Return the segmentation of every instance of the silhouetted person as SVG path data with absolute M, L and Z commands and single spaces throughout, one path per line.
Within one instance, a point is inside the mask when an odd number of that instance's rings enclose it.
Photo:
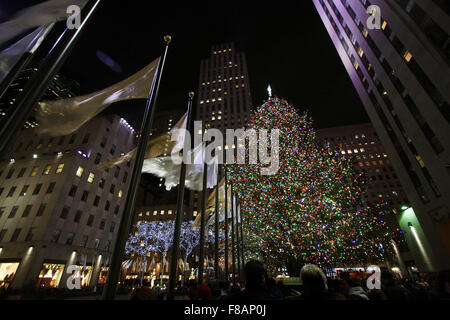
M 410 291 L 397 281 L 395 274 L 391 270 L 384 269 L 381 273 L 381 287 L 384 293 L 385 293 L 389 300 L 411 300 L 412 298 Z
M 280 289 L 277 286 L 276 282 L 274 278 L 268 278 L 267 281 L 267 288 L 269 292 L 269 297 L 273 300 L 283 300 L 284 298 L 284 296 Z
M 266 286 L 266 270 L 263 264 L 256 260 L 251 260 L 246 263 L 244 270 L 244 275 L 246 283 L 245 289 L 237 293 L 230 295 L 223 300 L 270 300 L 268 292 Z
M 331 296 L 328 292 L 327 279 L 322 269 L 317 266 L 313 264 L 308 264 L 303 266 L 300 273 L 300 277 L 303 289 L 300 297 L 296 297 L 304 300 L 331 300 Z

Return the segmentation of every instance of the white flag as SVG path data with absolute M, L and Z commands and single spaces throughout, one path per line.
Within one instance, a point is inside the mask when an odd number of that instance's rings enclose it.
M 63 20 L 68 18 L 67 8 L 71 5 L 77 5 L 82 9 L 87 2 L 87 0 L 51 0 L 23 9 L 18 12 L 9 20 L 1 24 L 0 25 L 0 47 L 2 47 L 8 42 L 26 32 L 26 31 L 36 27 L 43 26 L 54 22 Z
M 87 95 L 64 99 L 40 102 L 38 107 L 34 111 L 34 116 L 39 124 L 35 129 L 38 134 L 44 134 L 50 136 L 58 136 L 70 134 L 78 129 L 84 124 L 101 112 L 111 104 L 123 100 L 145 98 L 147 97 L 153 84 L 160 57 L 159 57 L 143 69 L 126 79 L 105 89 Z
M 53 26 L 52 24 L 48 26 L 43 26 L 38 28 L 34 31 L 9 47 L 4 50 L 0 52 L 0 83 L 4 79 L 11 70 L 18 62 L 24 53 L 29 52 L 34 52 L 48 33 Z

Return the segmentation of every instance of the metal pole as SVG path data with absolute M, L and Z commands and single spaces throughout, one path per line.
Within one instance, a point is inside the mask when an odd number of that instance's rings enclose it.
M 225 198 L 225 219 L 224 217 L 225 225 L 225 258 L 224 256 L 225 262 L 224 260 L 225 266 L 225 281 L 229 281 L 228 266 L 228 194 L 227 177 L 227 173 L 226 162 L 224 165 L 224 176 L 225 182 L 224 180 Z
M 240 251 L 241 245 L 239 231 L 239 222 L 237 208 L 237 201 L 236 197 L 234 197 L 235 201 L 234 207 L 235 205 L 236 223 L 236 242 L 237 246 L 236 250 L 237 258 L 237 263 L 238 281 L 241 285 L 241 266 Z
M 236 262 L 235 255 L 235 240 L 236 242 L 235 233 L 235 221 L 234 192 L 234 187 L 232 183 L 231 186 L 231 204 L 232 208 L 231 209 L 232 213 L 231 222 L 231 243 L 232 263 L 232 281 L 234 286 L 236 283 L 236 271 L 235 266 Z
M 31 49 L 23 54 L 4 79 L 0 84 L 0 100 L 8 89 L 11 84 L 19 75 L 24 68 L 24 67 L 28 65 L 32 58 L 33 58 L 34 54 L 42 42 L 53 28 L 55 24 L 55 21 L 46 27 L 43 31 L 39 38 Z
M 189 153 L 188 146 L 190 146 L 191 141 L 186 140 L 191 138 L 189 134 L 185 139 L 185 142 L 183 150 L 183 160 L 180 171 L 180 176 L 177 199 L 177 205 L 175 222 L 174 229 L 174 235 L 171 256 L 171 260 L 169 278 L 168 296 L 168 300 L 173 300 L 174 296 L 174 292 L 176 283 L 177 269 L 177 263 L 179 255 L 180 247 L 181 224 L 183 217 L 184 193 L 185 188 L 186 166 L 187 158 Z M 194 96 L 194 92 L 190 92 L 188 96 L 188 105 L 187 128 L 187 132 L 191 133 L 192 121 L 192 104 Z
M 204 162 L 203 182 L 202 197 L 202 210 L 200 230 L 199 250 L 199 254 L 198 283 L 199 285 L 203 283 L 204 262 L 205 240 L 205 235 L 206 213 L 206 207 L 207 185 L 207 170 L 206 155 L 205 153 Z M 205 147 L 206 150 L 206 144 Z
M 66 29 L 52 48 L 37 72 L 31 79 L 20 96 L 15 104 L 11 106 L 11 112 L 0 125 L 0 154 L 4 152 L 8 144 L 12 142 L 15 135 L 21 128 L 30 115 L 37 102 L 41 98 L 49 84 L 61 67 L 79 38 L 80 34 L 84 31 L 87 24 L 96 10 L 102 0 L 92 0 L 93 5 L 87 5 L 83 11 L 88 13 L 79 28 L 72 30 Z
M 218 165 L 217 172 L 217 184 L 216 188 L 215 205 L 215 259 L 214 263 L 215 275 L 215 279 L 218 280 L 219 278 L 219 195 L 220 169 L 221 169 L 220 165 Z
M 121 270 L 121 263 L 123 258 L 125 245 L 128 238 L 131 225 L 134 213 L 135 203 L 137 193 L 141 178 L 141 173 L 154 116 L 159 87 L 171 37 L 166 35 L 164 38 L 165 46 L 163 54 L 158 66 L 153 82 L 150 94 L 149 94 L 143 120 L 141 127 L 141 136 L 138 143 L 135 163 L 133 167 L 129 190 L 128 191 L 120 224 L 114 250 L 112 255 L 108 277 L 102 296 L 102 300 L 110 300 L 114 299 L 115 293 Z

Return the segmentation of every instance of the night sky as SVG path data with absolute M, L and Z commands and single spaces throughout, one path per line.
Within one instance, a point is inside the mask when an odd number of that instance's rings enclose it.
M 117 82 L 136 72 L 161 54 L 163 48 L 162 37 L 166 34 L 173 35 L 157 106 L 158 110 L 168 110 L 174 108 L 185 108 L 187 91 L 197 91 L 200 59 L 209 57 L 209 51 L 212 44 L 234 41 L 238 50 L 246 51 L 253 105 L 258 107 L 267 96 L 266 85 L 271 84 L 275 95 L 286 99 L 301 110 L 309 110 L 317 128 L 321 128 L 368 122 L 368 117 L 344 67 L 311 0 L 262 2 L 232 1 L 187 2 L 159 1 L 126 1 L 104 0 L 93 19 L 61 70 L 63 74 L 81 83 L 80 94 L 98 90 Z M 144 100 L 116 104 L 110 107 L 107 112 L 119 113 L 137 127 L 145 104 Z M 8 15 L 19 9 L 43 1 L 11 0 L 0 4 L 0 19 L 5 20 Z M 115 59 L 122 69 L 122 73 L 113 72 L 95 56 L 98 49 Z

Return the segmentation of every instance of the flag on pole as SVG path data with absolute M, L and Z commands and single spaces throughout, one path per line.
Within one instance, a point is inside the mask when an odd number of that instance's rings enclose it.
M 135 74 L 124 80 L 107 88 L 87 95 L 64 99 L 40 102 L 33 114 L 39 124 L 35 129 L 38 134 L 52 136 L 56 136 L 67 135 L 75 131 L 106 108 L 112 103 L 124 100 L 146 98 L 151 90 L 160 58 L 155 59 L 155 60 Z
M 40 27 L 34 31 L 21 39 L 7 48 L 0 52 L 0 82 L 4 80 L 13 67 L 18 63 L 24 53 L 28 52 L 33 53 L 39 46 L 45 37 L 53 26 L 53 24 L 49 25 Z
M 31 29 L 49 24 L 53 22 L 60 21 L 68 18 L 67 8 L 71 5 L 77 5 L 81 9 L 84 7 L 88 0 L 50 0 L 21 10 L 12 16 L 10 20 L 0 24 L 0 47 L 4 47 L 11 41 L 22 35 Z
M 175 150 L 179 150 L 183 148 L 184 138 L 184 131 L 179 129 L 185 129 L 187 121 L 187 112 L 183 116 L 170 131 L 155 138 L 149 141 L 147 147 L 145 159 L 149 159 L 164 155 L 165 153 L 170 154 Z M 121 164 L 135 158 L 137 149 L 135 148 L 123 156 L 104 163 L 101 165 L 104 169 L 108 169 Z M 174 137 L 173 141 L 171 141 L 171 137 Z

